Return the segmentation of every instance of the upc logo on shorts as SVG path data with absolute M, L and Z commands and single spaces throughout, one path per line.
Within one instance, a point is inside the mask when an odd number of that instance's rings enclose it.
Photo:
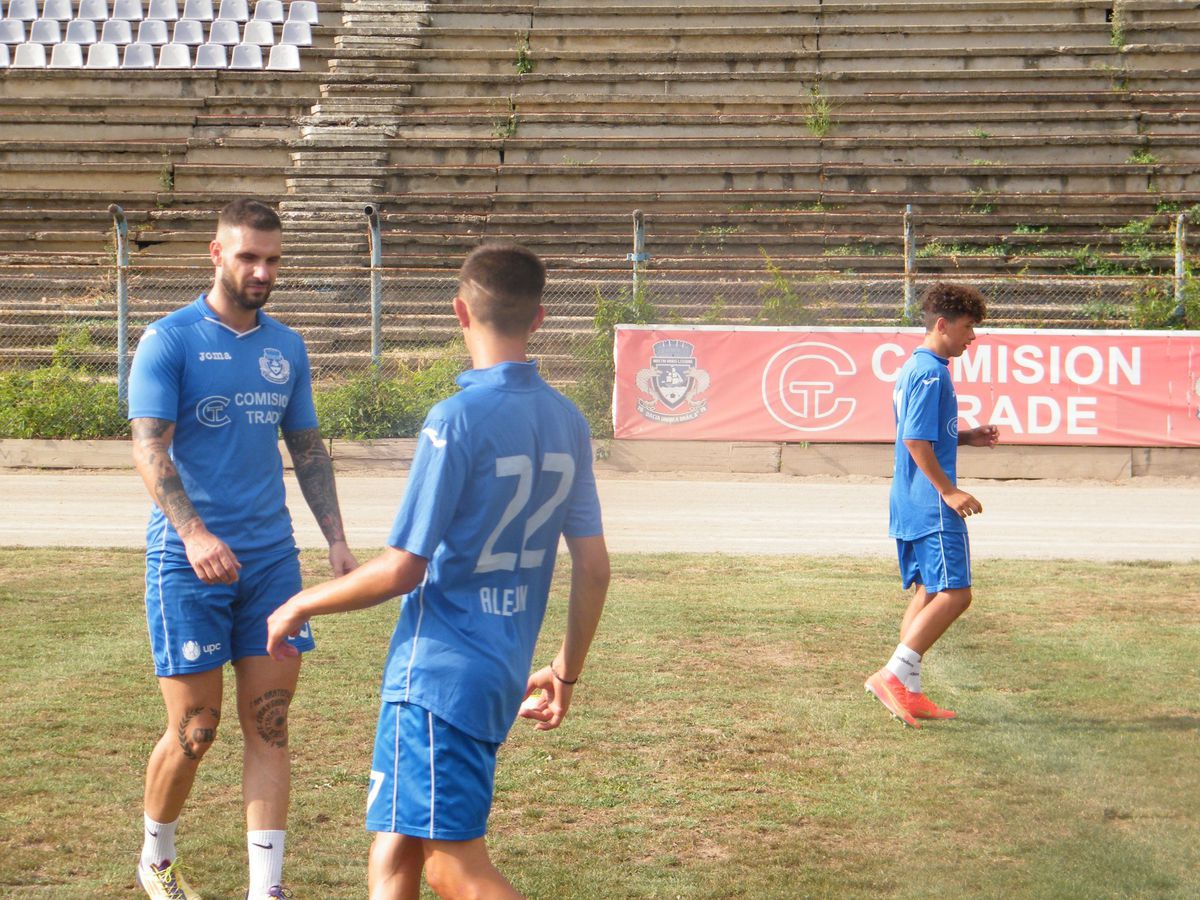
M 195 640 L 189 640 L 184 642 L 181 648 L 182 653 L 185 659 L 190 662 L 196 661 L 203 654 L 208 655 L 219 651 L 222 646 L 220 642 L 209 643 L 202 646 Z
M 196 416 L 199 422 L 208 427 L 217 428 L 230 424 L 231 418 L 226 414 L 226 410 L 230 403 L 229 398 L 223 396 L 215 395 L 204 398 L 196 404 Z

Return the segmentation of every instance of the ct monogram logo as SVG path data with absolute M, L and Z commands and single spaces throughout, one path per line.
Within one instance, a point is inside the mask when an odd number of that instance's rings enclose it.
M 229 398 L 223 396 L 215 395 L 203 399 L 196 405 L 196 416 L 199 422 L 207 427 L 216 428 L 230 424 L 231 418 L 225 413 L 230 402 Z
M 762 397 L 766 409 L 776 421 L 788 428 L 804 432 L 828 431 L 847 423 L 856 409 L 856 399 L 836 396 L 839 380 L 856 375 L 857 368 L 852 357 L 842 349 L 830 344 L 819 342 L 804 342 L 787 346 L 773 355 L 764 368 L 762 380 Z

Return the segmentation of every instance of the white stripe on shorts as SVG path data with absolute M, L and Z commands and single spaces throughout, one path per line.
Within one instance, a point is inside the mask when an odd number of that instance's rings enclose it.
M 435 798 L 436 794 L 434 745 L 433 718 L 432 712 L 426 711 L 429 737 L 430 788 L 430 824 L 429 837 L 433 840 L 435 831 Z
M 393 785 L 391 830 L 394 834 L 397 830 L 397 823 L 398 777 L 400 754 L 400 717 L 398 708 L 394 717 L 394 740 L 392 781 Z

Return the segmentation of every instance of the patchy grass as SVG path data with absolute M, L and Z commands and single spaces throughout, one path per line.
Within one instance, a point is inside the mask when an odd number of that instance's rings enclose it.
M 1200 772 L 1197 767 L 1200 564 L 1152 566 L 1010 561 L 977 564 L 976 605 L 929 657 L 924 678 L 932 697 L 960 711 L 958 720 L 905 731 L 862 694 L 862 680 L 890 654 L 904 598 L 886 561 L 674 556 L 619 556 L 608 610 L 570 717 L 561 730 L 543 736 L 519 723 L 501 753 L 490 839 L 495 860 L 523 892 L 537 898 L 899 896 L 913 889 L 912 855 L 921 854 L 920 891 L 925 896 L 1193 897 L 1200 893 Z M 5 623 L 2 680 L 6 727 L 0 734 L 0 895 L 7 897 L 134 897 L 132 866 L 138 847 L 142 770 L 163 717 L 146 648 L 140 554 L 124 551 L 0 550 L 0 612 Z M 306 664 L 293 720 L 294 785 L 287 879 L 302 897 L 363 897 L 367 836 L 361 828 L 380 674 L 395 608 L 388 606 L 317 622 L 319 649 Z M 204 896 L 240 897 L 245 885 L 239 781 L 240 740 L 230 720 L 204 763 L 180 830 L 180 847 Z M 560 576 L 539 661 L 561 634 L 566 580 Z M 321 554 L 304 555 L 307 578 L 324 577 Z

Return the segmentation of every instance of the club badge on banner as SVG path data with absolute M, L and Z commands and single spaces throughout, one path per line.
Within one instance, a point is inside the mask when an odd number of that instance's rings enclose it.
M 618 326 L 615 341 L 614 433 L 617 438 L 842 442 L 894 441 L 892 390 L 900 368 L 924 337 L 921 329 L 716 327 L 712 326 Z M 1051 445 L 1200 446 L 1200 332 L 1071 331 L 979 329 L 976 342 L 949 365 L 958 396 L 961 428 L 991 423 L 999 426 L 1005 443 Z

